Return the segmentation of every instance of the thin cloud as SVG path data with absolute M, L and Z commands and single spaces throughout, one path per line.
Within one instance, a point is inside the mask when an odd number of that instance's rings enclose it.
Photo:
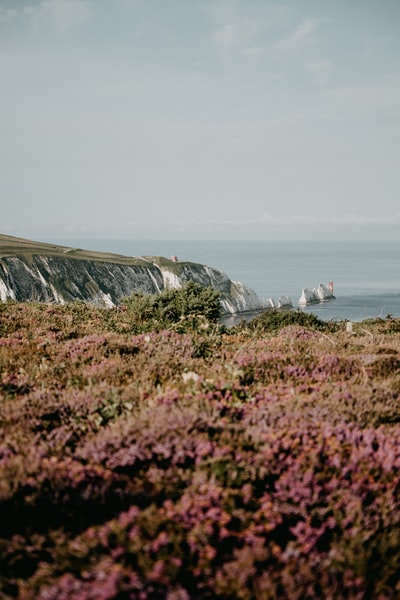
M 289 55 L 295 55 L 302 51 L 313 43 L 315 39 L 315 35 L 320 26 L 320 20 L 315 18 L 306 17 L 297 25 L 292 33 L 284 38 L 276 42 L 270 46 L 270 51 L 271 55 L 277 58 L 285 57 Z
M 236 15 L 238 6 L 238 0 L 213 0 L 207 5 L 206 10 L 211 16 L 214 20 L 218 21 L 227 22 L 232 20 L 233 15 Z
M 35 28 L 42 28 L 50 26 L 61 32 L 66 30 L 83 22 L 89 17 L 92 4 L 91 0 L 41 0 L 37 5 L 27 4 L 23 7 L 18 9 L 10 9 L 0 8 L 0 23 L 9 23 L 21 18 L 26 18 L 30 20 Z
M 306 67 L 311 76 L 313 81 L 318 84 L 325 84 L 329 82 L 331 77 L 332 72 L 334 65 L 333 61 L 325 58 L 316 58 L 308 61 L 307 60 Z
M 277 16 L 271 15 L 266 11 L 260 11 L 257 17 L 240 15 L 233 9 L 234 5 L 229 5 L 230 10 L 226 9 L 226 18 L 229 14 L 229 19 L 221 20 L 210 36 L 219 58 L 226 59 L 240 56 L 253 57 L 263 55 L 267 58 L 278 63 L 291 57 L 301 56 L 318 42 L 318 34 L 321 24 L 321 20 L 313 17 L 306 17 L 294 26 L 289 34 L 284 35 L 283 30 L 288 31 L 289 22 L 293 20 L 293 15 L 288 13 Z M 327 77 L 332 67 L 332 62 L 322 57 L 317 57 L 308 61 L 306 67 L 316 80 L 323 80 Z M 272 41 L 274 36 L 276 41 Z
M 400 213 L 396 215 L 368 216 L 360 216 L 352 214 L 347 214 L 339 216 L 328 216 L 324 217 L 318 216 L 294 215 L 291 216 L 286 219 L 278 219 L 274 222 L 281 224 L 317 225 L 376 225 L 400 223 Z
M 359 216 L 352 214 L 347 214 L 339 216 L 327 216 L 305 215 L 298 214 L 290 215 L 286 217 L 274 216 L 268 213 L 263 213 L 260 217 L 249 220 L 223 220 L 220 224 L 233 226 L 254 225 L 278 226 L 303 225 L 309 226 L 328 225 L 332 226 L 359 225 L 391 225 L 400 224 L 400 212 L 393 215 L 371 216 Z M 216 224 L 215 220 L 212 224 Z
M 17 18 L 19 13 L 16 9 L 12 9 L 4 8 L 0 7 L 0 23 L 3 23 L 8 24 L 12 22 Z
M 316 58 L 307 62 L 307 66 L 311 71 L 318 72 L 318 73 L 330 71 L 333 65 L 333 61 L 329 59 L 321 58 Z
M 236 22 L 226 24 L 213 32 L 212 37 L 213 42 L 219 55 L 224 58 L 237 53 L 250 53 L 258 46 L 254 42 L 259 31 L 259 25 L 256 20 L 248 19 L 243 19 Z

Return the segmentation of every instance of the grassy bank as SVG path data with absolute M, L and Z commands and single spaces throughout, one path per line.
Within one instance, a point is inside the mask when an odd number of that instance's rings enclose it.
M 61 599 L 154 598 L 184 599 L 195 598 L 288 599 L 321 598 L 399 598 L 400 544 L 400 320 L 388 319 L 354 324 L 353 334 L 346 333 L 344 324 L 323 323 L 306 314 L 270 312 L 229 331 L 202 318 L 154 329 L 140 328 L 129 309 L 103 309 L 77 304 L 62 306 L 28 303 L 0 304 L 0 597 Z

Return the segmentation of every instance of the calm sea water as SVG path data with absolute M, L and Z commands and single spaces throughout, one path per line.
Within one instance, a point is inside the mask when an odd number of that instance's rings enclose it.
M 280 295 L 288 295 L 296 306 L 303 287 L 312 288 L 321 283 L 333 282 L 336 299 L 322 304 L 310 306 L 305 309 L 323 319 L 345 319 L 357 321 L 373 317 L 385 317 L 389 314 L 400 317 L 400 242 L 328 242 L 226 241 L 101 240 L 51 240 L 57 243 L 88 249 L 113 252 L 129 256 L 158 255 L 169 257 L 175 255 L 180 259 L 205 264 L 223 271 L 232 279 L 253 288 L 262 299 L 271 297 L 277 300 Z

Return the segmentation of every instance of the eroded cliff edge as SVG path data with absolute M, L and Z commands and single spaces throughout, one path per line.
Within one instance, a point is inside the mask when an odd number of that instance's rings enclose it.
M 167 287 L 178 288 L 191 280 L 204 286 L 209 286 L 220 291 L 222 309 L 224 313 L 235 313 L 263 309 L 263 303 L 254 291 L 241 283 L 230 280 L 224 272 L 206 265 L 184 261 L 175 262 L 166 258 L 153 256 L 131 257 L 37 242 L 0 234 L 0 301 L 15 300 L 65 303 L 78 300 L 101 306 L 116 306 L 122 298 L 140 290 L 146 293 L 158 293 Z

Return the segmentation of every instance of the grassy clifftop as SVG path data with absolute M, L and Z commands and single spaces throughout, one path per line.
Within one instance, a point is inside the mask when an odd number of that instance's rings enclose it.
M 179 274 L 183 267 L 196 265 L 197 264 L 189 261 L 182 261 L 176 262 L 163 256 L 149 256 L 131 257 L 114 253 L 97 251 L 28 240 L 23 238 L 0 234 L 0 259 L 4 257 L 19 257 L 29 262 L 33 255 L 49 256 L 61 258 L 69 257 L 75 259 L 105 262 L 124 265 L 142 266 L 146 266 L 150 263 L 155 264 L 162 268 L 166 267 L 173 273 Z
M 0 234 L 0 258 L 4 257 L 15 256 L 29 260 L 33 255 L 53 256 L 61 258 L 64 257 L 69 257 L 77 259 L 106 262 L 129 265 L 145 265 L 149 262 L 141 257 L 129 257 L 122 255 L 111 253 L 101 252 L 52 244 L 41 242 L 33 241 L 17 237 Z

